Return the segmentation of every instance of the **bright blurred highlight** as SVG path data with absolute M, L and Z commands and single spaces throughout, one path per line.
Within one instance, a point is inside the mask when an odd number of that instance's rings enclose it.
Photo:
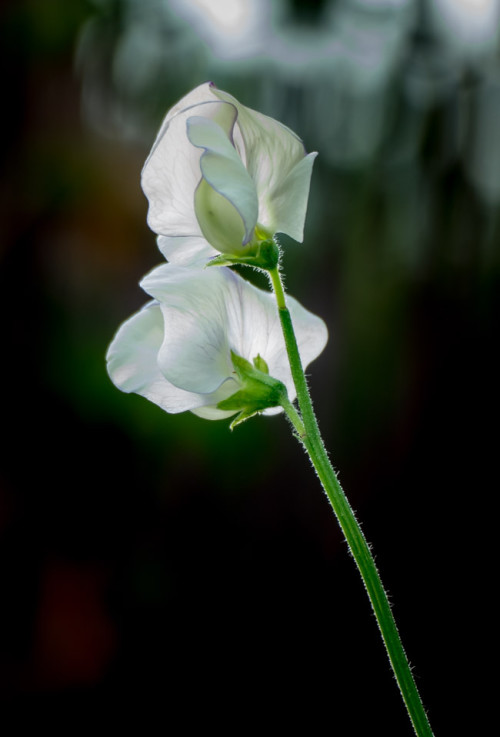
M 192 26 L 194 31 L 208 44 L 214 55 L 222 59 L 239 59 L 252 57 L 259 49 L 263 40 L 267 36 L 266 27 L 269 22 L 268 5 L 262 0 L 219 0 L 215 3 L 211 0 L 170 0 L 170 5 L 173 11 L 186 20 Z
M 500 0 L 431 0 L 428 5 L 433 17 L 438 32 L 443 38 L 446 45 L 459 54 L 482 55 L 493 52 L 498 45 L 500 30 Z

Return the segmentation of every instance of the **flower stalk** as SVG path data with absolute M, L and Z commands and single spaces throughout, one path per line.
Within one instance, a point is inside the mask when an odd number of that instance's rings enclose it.
M 300 357 L 291 317 L 287 305 L 279 268 L 275 267 L 269 274 L 275 295 L 301 416 L 290 402 L 284 403 L 283 408 L 310 458 L 342 530 L 362 578 L 374 612 L 395 677 L 415 732 L 418 737 L 432 737 L 433 733 L 407 659 L 390 605 L 368 544 L 328 457 L 318 426 Z
M 284 410 L 296 435 L 308 454 L 333 509 L 364 582 L 397 681 L 417 737 L 433 737 L 374 559 L 329 459 L 320 434 L 303 369 L 322 352 L 328 337 L 326 324 L 291 297 L 286 298 L 280 274 L 280 249 L 274 234 L 283 233 L 301 243 L 315 152 L 307 154 L 301 139 L 286 126 L 247 107 L 211 83 L 203 83 L 186 95 L 167 113 L 142 172 L 142 187 L 149 202 L 148 223 L 158 237 L 158 247 L 169 263 L 158 266 L 143 279 L 140 286 L 153 299 L 121 325 L 107 351 L 107 365 L 110 378 L 121 391 L 138 393 L 172 414 L 189 411 L 209 421 L 232 417 L 231 429 L 256 414 L 273 415 Z M 228 266 L 245 265 L 269 274 L 274 294 L 257 289 Z M 276 319 L 274 297 L 278 307 L 280 326 Z M 297 396 L 298 409 L 292 403 Z

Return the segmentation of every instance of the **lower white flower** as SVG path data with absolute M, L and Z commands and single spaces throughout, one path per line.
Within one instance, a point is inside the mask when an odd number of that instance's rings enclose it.
M 277 310 L 272 294 L 257 289 L 228 268 L 207 269 L 164 264 L 151 272 L 141 283 L 142 288 L 154 299 L 120 327 L 108 350 L 107 359 L 108 372 L 114 384 L 123 391 L 139 393 L 171 414 L 190 411 L 205 419 L 221 419 L 236 414 L 237 409 L 220 409 L 217 405 L 241 390 L 242 382 L 233 362 L 233 356 L 241 357 L 260 369 L 267 368 L 269 375 L 285 384 L 290 402 L 296 397 Z M 305 309 L 292 297 L 288 302 L 304 368 L 321 353 L 327 342 L 327 328 L 322 320 Z M 263 410 L 263 414 L 274 414 L 282 410 L 275 406 Z

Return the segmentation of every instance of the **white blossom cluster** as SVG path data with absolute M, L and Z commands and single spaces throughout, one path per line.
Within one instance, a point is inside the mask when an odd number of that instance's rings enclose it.
M 140 285 L 153 300 L 121 326 L 107 351 L 108 372 L 115 385 L 123 391 L 139 393 L 171 414 L 189 410 L 206 419 L 218 419 L 234 415 L 239 409 L 219 407 L 242 391 L 242 379 L 234 360 L 235 355 L 284 384 L 291 402 L 295 393 L 277 308 L 272 294 L 258 289 L 226 266 L 206 267 L 215 256 L 240 259 L 280 232 L 302 241 L 312 167 L 316 153 L 306 154 L 301 140 L 286 126 L 244 106 L 209 82 L 192 90 L 167 113 L 142 173 L 142 187 L 149 201 L 148 224 L 158 236 L 158 247 L 168 261 L 146 276 Z M 287 299 L 304 368 L 322 352 L 328 338 L 325 323 L 291 298 Z M 281 411 L 280 406 L 260 406 L 265 415 Z

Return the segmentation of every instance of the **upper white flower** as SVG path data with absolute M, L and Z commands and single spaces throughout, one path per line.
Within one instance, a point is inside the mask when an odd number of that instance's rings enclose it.
M 210 82 L 196 88 L 178 102 L 167 114 L 142 172 L 142 187 L 149 201 L 148 223 L 152 230 L 162 237 L 159 241 L 160 249 L 174 261 L 186 263 L 186 255 L 175 256 L 187 245 L 191 248 L 196 245 L 194 257 L 214 255 L 214 251 L 238 256 L 249 244 L 282 232 L 302 242 L 312 166 L 316 153 L 306 154 L 302 141 L 290 129 L 271 118 L 242 105 L 231 95 L 218 89 Z
M 119 329 L 108 350 L 107 358 L 109 375 L 119 389 L 140 394 L 170 413 L 189 411 L 207 419 L 219 419 L 233 415 L 236 411 L 221 410 L 216 404 L 240 391 L 241 385 L 231 357 L 232 353 L 251 362 L 264 359 L 270 375 L 285 385 L 291 402 L 296 397 L 277 310 L 271 294 L 258 289 L 227 268 L 207 269 L 165 264 L 156 268 L 141 282 L 141 286 L 154 300 L 126 321 Z M 321 353 L 327 341 L 327 330 L 323 321 L 305 309 L 292 297 L 288 301 L 304 368 Z M 279 406 L 264 410 L 264 414 L 273 414 L 280 411 Z

